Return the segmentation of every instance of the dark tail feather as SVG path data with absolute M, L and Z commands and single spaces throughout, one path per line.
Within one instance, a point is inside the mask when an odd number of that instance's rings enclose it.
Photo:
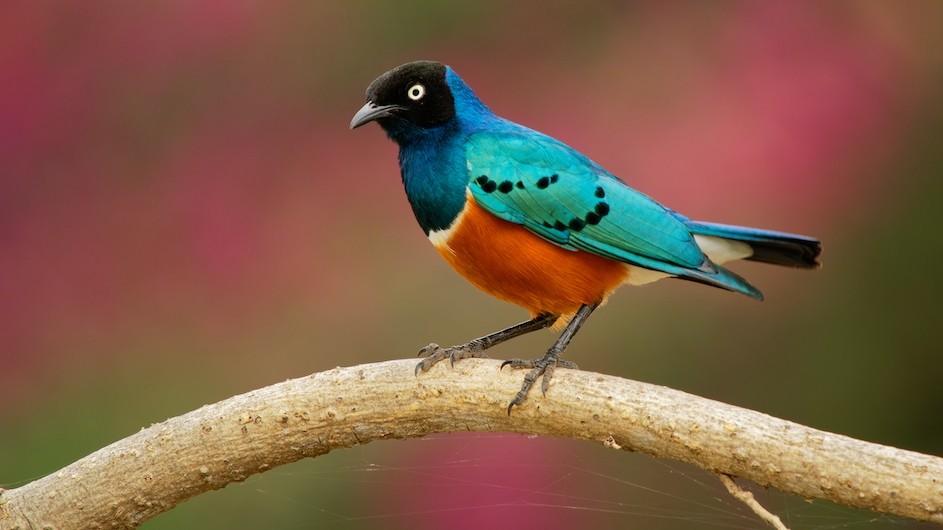
M 743 294 L 760 301 L 764 301 L 764 295 L 755 287 L 742 277 L 731 271 L 721 266 L 713 264 L 714 272 L 705 272 L 698 270 L 687 270 L 684 274 L 676 276 L 677 278 L 705 284 Z
M 729 225 L 685 220 L 685 223 L 693 234 L 717 237 L 746 243 L 754 250 L 753 255 L 745 259 L 761 262 L 792 267 L 813 269 L 821 266 L 818 258 L 822 249 L 820 241 L 811 237 L 781 232 Z

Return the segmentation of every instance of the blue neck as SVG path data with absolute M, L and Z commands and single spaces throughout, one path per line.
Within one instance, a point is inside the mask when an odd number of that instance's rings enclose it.
M 426 131 L 418 140 L 400 145 L 399 160 L 402 178 L 406 194 L 418 222 L 426 235 L 433 231 L 448 228 L 464 207 L 468 175 L 459 170 L 464 167 L 464 150 L 461 139 L 463 136 L 452 123 Z
M 415 216 L 421 227 L 427 235 L 432 231 L 448 228 L 463 209 L 466 201 L 466 190 L 469 180 L 465 156 L 465 141 L 468 135 L 496 118 L 452 70 L 448 67 L 446 75 L 455 103 L 455 115 L 447 122 L 437 127 L 423 128 L 403 120 L 384 125 L 388 135 L 400 146 L 399 160 L 404 187 Z

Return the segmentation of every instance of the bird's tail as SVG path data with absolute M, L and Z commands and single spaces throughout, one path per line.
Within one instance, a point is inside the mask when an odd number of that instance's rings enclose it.
M 820 267 L 818 259 L 822 249 L 820 241 L 811 237 L 781 232 L 745 227 L 695 221 L 683 219 L 692 234 L 712 237 L 744 243 L 752 249 L 752 253 L 742 258 L 744 259 L 784 266 L 812 269 Z

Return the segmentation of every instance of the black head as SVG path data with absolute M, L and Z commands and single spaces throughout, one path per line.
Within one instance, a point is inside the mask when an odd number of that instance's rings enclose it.
M 446 78 L 447 69 L 445 65 L 431 61 L 416 61 L 399 66 L 385 73 L 372 82 L 366 92 L 366 103 L 355 115 L 350 124 L 351 130 L 371 121 L 377 121 L 391 136 L 398 129 L 412 125 L 424 128 L 436 127 L 450 120 L 455 114 L 454 99 Z

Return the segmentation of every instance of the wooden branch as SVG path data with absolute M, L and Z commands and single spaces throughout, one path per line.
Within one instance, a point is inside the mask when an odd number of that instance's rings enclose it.
M 743 489 L 734 482 L 733 478 L 725 474 L 717 474 L 721 481 L 731 495 L 745 504 L 764 521 L 777 530 L 788 530 L 779 517 L 771 513 L 756 500 L 752 493 Z
M 337 369 L 280 383 L 225 400 L 151 426 L 94 453 L 57 472 L 15 489 L 0 492 L 0 529 L 55 528 L 133 528 L 189 498 L 289 462 L 380 439 L 420 437 L 432 433 L 456 431 L 495 431 L 529 433 L 589 440 L 614 448 L 692 463 L 712 472 L 744 478 L 807 498 L 815 498 L 943 524 L 943 459 L 816 430 L 755 412 L 662 387 L 584 371 L 558 369 L 546 397 L 536 392 L 508 417 L 506 403 L 520 385 L 522 372 L 499 369 L 499 361 L 468 359 L 450 368 L 446 362 L 417 377 L 413 375 L 415 361 L 401 360 Z

